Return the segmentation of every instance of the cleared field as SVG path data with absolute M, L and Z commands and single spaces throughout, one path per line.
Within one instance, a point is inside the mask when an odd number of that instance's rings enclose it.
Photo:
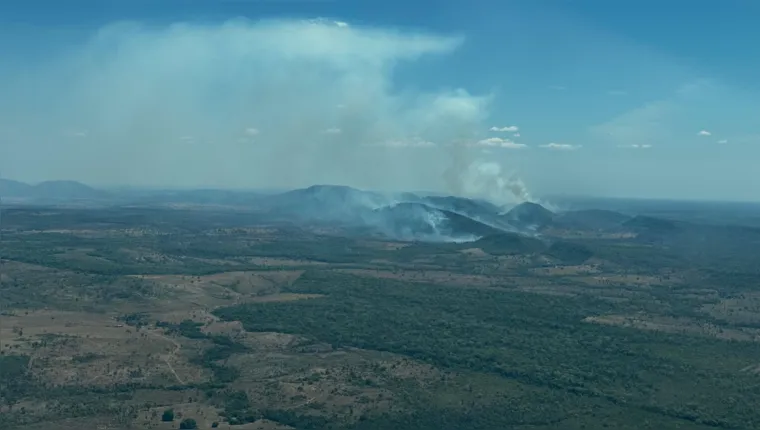
M 690 318 L 677 318 L 661 316 L 643 315 L 603 315 L 605 316 L 589 317 L 583 320 L 591 323 L 615 325 L 625 327 L 630 327 L 643 330 L 648 330 L 679 334 L 704 336 L 730 340 L 756 342 L 760 341 L 760 329 L 744 327 L 736 328 L 721 327 L 714 324 Z
M 504 279 L 479 275 L 468 275 L 440 270 L 396 270 L 392 271 L 376 269 L 336 269 L 335 271 L 339 273 L 345 273 L 358 276 L 397 280 L 455 286 L 472 287 L 490 287 L 501 286 L 505 283 Z

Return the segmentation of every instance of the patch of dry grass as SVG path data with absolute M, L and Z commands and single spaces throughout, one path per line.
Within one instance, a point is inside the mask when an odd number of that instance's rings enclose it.
M 591 323 L 613 325 L 638 329 L 688 335 L 693 335 L 735 340 L 756 342 L 760 341 L 760 330 L 751 328 L 734 328 L 720 327 L 711 323 L 684 317 L 679 318 L 673 317 L 641 314 L 637 315 L 608 315 L 587 317 L 583 321 Z
M 441 270 L 392 270 L 370 269 L 336 269 L 337 272 L 346 273 L 359 276 L 376 278 L 400 280 L 410 282 L 417 282 L 452 286 L 475 287 L 495 287 L 504 285 L 503 279 L 483 275 L 463 274 Z

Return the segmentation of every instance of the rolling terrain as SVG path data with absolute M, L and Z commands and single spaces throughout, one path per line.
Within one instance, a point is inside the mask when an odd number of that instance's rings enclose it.
M 173 199 L 112 193 L 97 197 L 110 205 L 84 208 L 48 204 L 8 206 L 3 211 L 0 288 L 0 428 L 19 430 L 56 428 L 65 429 L 389 429 L 752 429 L 760 426 L 760 298 L 757 289 L 760 230 L 750 224 L 706 222 L 695 215 L 680 217 L 606 207 L 553 211 L 532 202 L 508 208 L 465 198 L 370 193 L 346 187 L 317 186 L 278 194 L 199 192 L 175 193 Z M 78 194 L 79 187 L 54 187 L 61 196 Z

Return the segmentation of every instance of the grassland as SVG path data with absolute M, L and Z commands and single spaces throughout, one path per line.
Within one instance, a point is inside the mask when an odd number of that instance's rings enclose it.
M 267 224 L 235 213 L 140 209 L 18 209 L 4 216 L 0 294 L 0 429 L 164 429 L 184 427 L 235 429 L 547 429 L 750 429 L 760 427 L 760 298 L 756 291 L 757 269 L 747 261 L 745 249 L 719 242 L 720 258 L 693 257 L 674 246 L 636 240 L 635 233 L 609 236 L 562 233 L 568 244 L 543 250 L 536 243 L 492 240 L 462 246 L 398 243 Z

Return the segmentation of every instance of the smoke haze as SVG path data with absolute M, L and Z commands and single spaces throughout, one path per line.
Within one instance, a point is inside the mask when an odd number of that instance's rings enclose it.
M 499 179 L 474 180 L 469 151 L 457 143 L 478 134 L 488 117 L 489 94 L 473 95 L 462 89 L 422 92 L 394 86 L 393 73 L 398 64 L 424 61 L 426 57 L 449 55 L 465 41 L 461 37 L 373 28 L 359 28 L 331 21 L 232 21 L 216 25 L 178 24 L 155 28 L 137 23 L 117 23 L 101 28 L 87 41 L 25 71 L 5 72 L 0 112 L 4 118 L 3 175 L 23 180 L 74 179 L 97 185 L 125 184 L 142 186 L 295 188 L 322 182 L 377 189 L 428 189 L 457 193 L 499 195 Z M 519 200 L 529 196 L 509 181 L 505 184 Z

